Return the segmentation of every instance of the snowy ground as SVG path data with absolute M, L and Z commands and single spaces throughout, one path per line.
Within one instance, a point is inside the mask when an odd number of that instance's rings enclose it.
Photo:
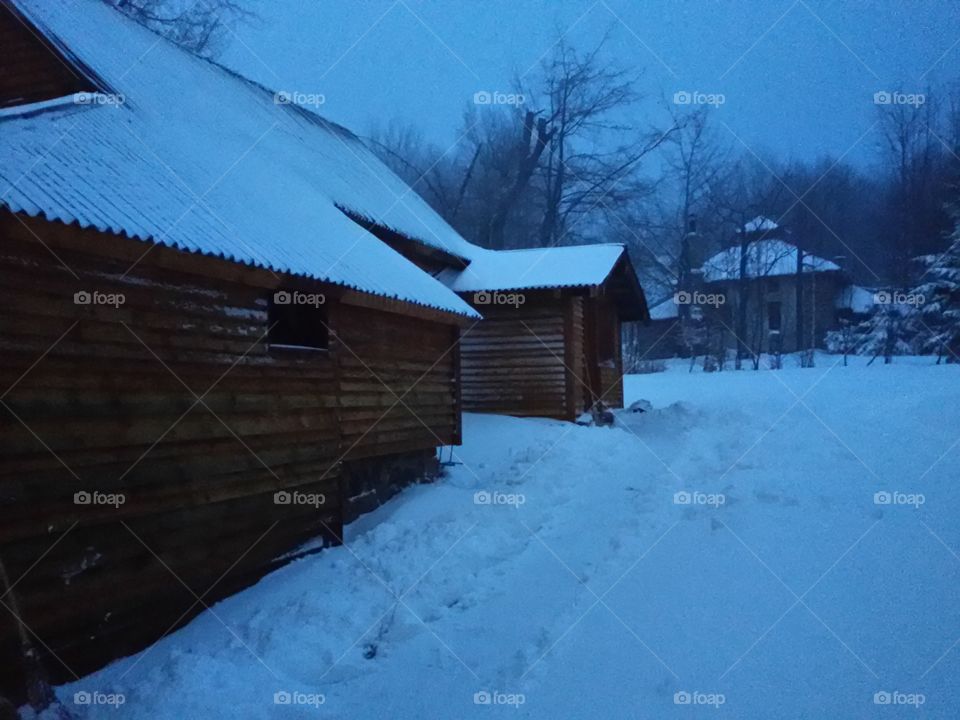
M 350 528 L 348 544 L 291 564 L 140 654 L 58 691 L 80 717 L 164 719 L 203 718 L 653 718 L 676 717 L 787 718 L 960 717 L 960 367 L 932 366 L 929 359 L 848 368 L 823 355 L 814 369 L 752 372 L 688 373 L 684 363 L 672 363 L 667 372 L 627 378 L 628 401 L 645 397 L 655 410 L 644 414 L 619 413 L 617 428 L 590 428 L 550 421 L 467 415 L 460 464 L 435 485 L 415 487 Z M 75 692 L 121 693 L 123 706 L 73 705 Z

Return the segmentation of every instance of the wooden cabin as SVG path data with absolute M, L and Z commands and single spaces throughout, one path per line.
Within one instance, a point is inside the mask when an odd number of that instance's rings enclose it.
M 645 297 L 625 247 L 616 243 L 492 252 L 476 252 L 466 269 L 442 273 L 438 276 L 482 313 L 484 319 L 469 327 L 461 337 L 461 365 L 463 408 L 468 411 L 573 419 L 600 403 L 612 408 L 623 407 L 621 323 L 649 320 Z
M 465 242 L 348 131 L 289 104 L 277 103 L 270 91 L 176 48 L 97 1 L 0 0 L 0 292 L 4 306 L 0 328 L 0 694 L 23 701 L 31 652 L 54 683 L 73 680 L 172 631 L 210 604 L 301 553 L 341 540 L 342 524 L 403 484 L 430 475 L 438 446 L 460 443 L 459 332 L 480 316 L 456 294 L 376 237 L 375 231 L 411 241 L 426 236 L 457 248 Z

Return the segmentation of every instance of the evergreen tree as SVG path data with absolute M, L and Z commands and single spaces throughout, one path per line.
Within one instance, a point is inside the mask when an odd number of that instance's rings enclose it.
M 919 259 L 926 271 L 913 293 L 924 298 L 920 319 L 927 333 L 923 349 L 938 353 L 938 363 L 945 355 L 947 362 L 960 362 L 960 207 L 954 209 L 955 227 L 948 240 L 948 249 L 941 254 L 924 256 Z

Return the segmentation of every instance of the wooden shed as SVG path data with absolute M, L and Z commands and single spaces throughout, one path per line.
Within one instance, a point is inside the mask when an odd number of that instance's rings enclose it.
M 154 641 L 211 604 L 302 552 L 340 541 L 343 522 L 399 485 L 430 474 L 437 446 L 460 443 L 459 329 L 480 316 L 460 297 L 377 238 L 371 230 L 405 239 L 442 238 L 453 248 L 465 242 L 348 131 L 275 97 L 272 92 L 176 48 L 99 2 L 0 1 L 0 292 L 5 307 L 0 320 L 0 694 L 22 699 L 32 656 L 55 683 L 71 680 Z
M 475 251 L 466 269 L 442 272 L 439 277 L 483 314 L 484 319 L 464 333 L 461 342 L 461 364 L 463 407 L 469 411 L 574 419 L 598 403 L 611 407 L 623 407 L 621 322 L 649 320 L 645 297 L 625 247 L 619 243 L 503 251 Z

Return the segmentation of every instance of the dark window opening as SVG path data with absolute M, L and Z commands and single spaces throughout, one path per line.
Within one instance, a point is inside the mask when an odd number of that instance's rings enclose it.
M 768 293 L 774 293 L 779 292 L 779 279 L 768 279 L 765 281 L 766 291 Z
M 768 329 L 772 331 L 776 330 L 777 331 L 781 330 L 781 325 L 782 321 L 781 314 L 781 302 L 769 302 L 767 306 L 768 308 Z
M 616 316 L 612 311 L 604 309 L 598 309 L 596 326 L 597 330 L 597 347 L 598 359 L 601 363 L 615 361 L 617 357 L 617 350 L 620 340 Z
M 329 337 L 328 318 L 322 295 L 290 291 L 278 291 L 268 298 L 268 344 L 272 347 L 319 349 L 327 350 L 329 346 Z

